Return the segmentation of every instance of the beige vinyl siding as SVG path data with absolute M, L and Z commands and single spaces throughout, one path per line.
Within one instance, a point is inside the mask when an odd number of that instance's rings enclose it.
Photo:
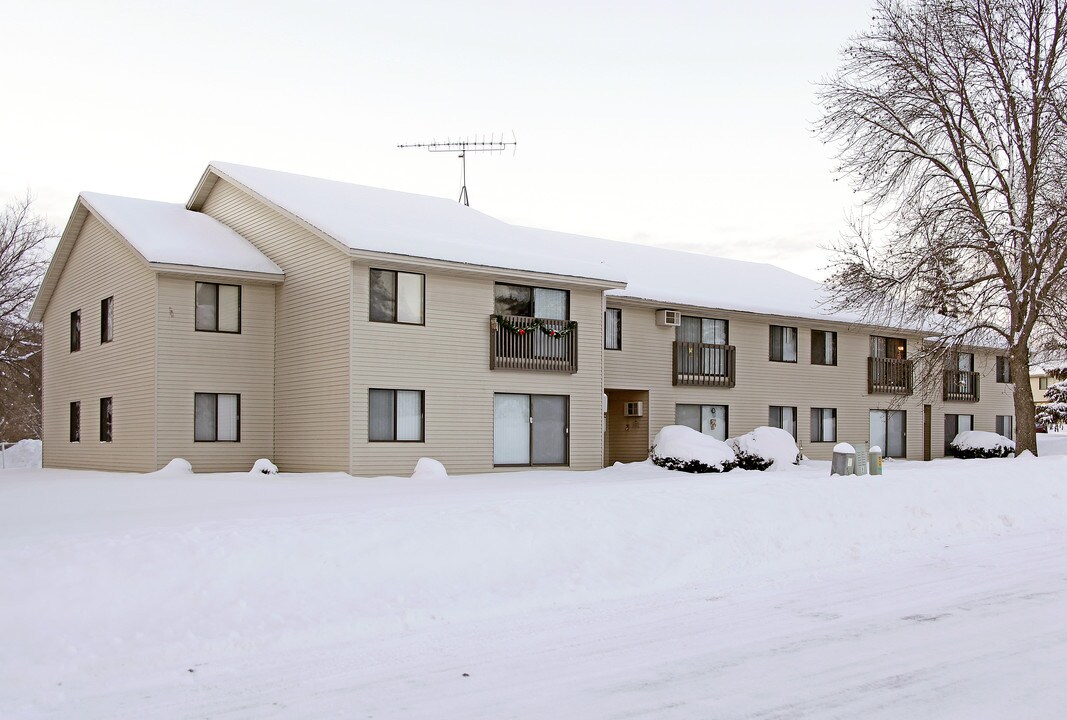
M 946 413 L 974 416 L 974 430 L 996 432 L 996 415 L 1006 415 L 1014 417 L 1014 384 L 996 382 L 996 355 L 992 353 L 975 351 L 974 362 L 975 371 L 980 373 L 980 402 L 943 402 L 941 394 L 932 405 L 933 414 L 932 433 L 932 449 L 935 457 L 943 455 L 945 426 L 944 417 Z
M 837 442 L 868 442 L 870 427 L 869 410 L 906 410 L 907 458 L 923 459 L 923 397 L 867 394 L 867 363 L 870 333 L 867 329 L 782 317 L 680 307 L 684 315 L 728 319 L 729 341 L 736 349 L 736 384 L 734 388 L 710 388 L 672 385 L 672 357 L 675 329 L 655 326 L 655 306 L 609 298 L 608 305 L 623 308 L 623 350 L 605 353 L 605 388 L 649 389 L 648 415 L 650 439 L 665 425 L 674 424 L 676 403 L 723 404 L 729 407 L 729 432 L 733 437 L 767 424 L 770 405 L 797 407 L 797 440 L 806 456 L 816 459 L 829 459 L 834 442 L 810 442 L 810 411 L 813 407 L 837 409 Z M 974 411 L 977 429 L 993 429 L 996 414 L 1012 414 L 1010 385 L 996 385 L 992 357 L 976 358 L 976 367 L 982 374 L 982 402 L 949 404 L 969 406 Z M 795 364 L 769 361 L 771 324 L 798 328 L 798 360 Z M 838 366 L 811 365 L 811 329 L 838 332 Z M 925 401 L 933 405 L 932 448 L 934 458 L 943 455 L 944 404 L 938 395 Z M 918 338 L 909 338 L 909 357 L 916 354 Z
M 199 332 L 195 330 L 195 279 L 159 276 L 157 320 L 158 327 L 157 432 L 157 466 L 162 466 L 177 456 L 188 460 L 196 471 L 248 471 L 257 458 L 273 457 L 275 286 L 243 283 L 241 294 L 241 333 Z M 240 442 L 194 442 L 194 396 L 196 392 L 240 394 Z M 222 280 L 205 276 L 201 281 L 237 284 L 234 280 Z
M 248 239 L 283 270 L 286 280 L 276 289 L 274 462 L 284 471 L 345 471 L 349 464 L 349 335 L 350 263 L 348 257 L 325 241 L 233 185 L 220 179 L 213 187 L 202 210 Z
M 490 316 L 494 311 L 494 278 L 469 273 L 425 272 L 425 326 L 369 322 L 369 268 L 419 271 L 416 265 L 395 266 L 360 261 L 352 266 L 352 473 L 358 475 L 409 475 L 420 457 L 431 457 L 443 462 L 450 473 L 488 472 L 493 470 L 494 394 L 498 392 L 562 395 L 570 396 L 570 468 L 575 469 L 598 469 L 602 462 L 602 295 L 599 290 L 570 288 L 570 318 L 578 323 L 578 372 L 574 374 L 489 369 Z M 425 390 L 425 442 L 368 442 L 368 392 L 369 388 Z M 566 285 L 524 280 L 519 275 L 497 277 L 498 281 L 567 289 Z
M 48 467 L 89 468 L 101 470 L 147 471 L 154 469 L 154 425 L 155 339 L 154 335 L 155 275 L 123 240 L 117 237 L 91 214 L 86 220 L 76 240 L 44 314 L 43 349 L 44 466 Z M 109 296 L 114 296 L 114 341 L 100 344 L 100 301 Z M 102 397 L 113 397 L 113 442 L 99 442 L 99 402 Z M 81 402 L 81 443 L 69 443 L 69 402 Z M 81 309 L 81 351 L 70 353 L 70 312 Z

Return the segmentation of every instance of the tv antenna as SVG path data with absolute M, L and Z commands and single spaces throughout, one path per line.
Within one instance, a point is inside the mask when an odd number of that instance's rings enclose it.
M 512 147 L 513 151 L 517 146 L 517 140 L 512 132 L 512 141 L 505 141 L 502 134 L 498 141 L 494 135 L 490 135 L 488 140 L 483 136 L 473 140 L 469 139 L 440 141 L 434 140 L 428 143 L 402 144 L 397 145 L 398 148 L 424 148 L 431 152 L 444 152 L 457 153 L 462 165 L 462 185 L 458 201 L 469 207 L 469 200 L 466 181 L 466 153 L 471 152 L 502 152 L 508 147 Z

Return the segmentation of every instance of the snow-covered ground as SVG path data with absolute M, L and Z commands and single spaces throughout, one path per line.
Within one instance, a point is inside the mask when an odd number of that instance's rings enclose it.
M 684 474 L 642 463 L 590 473 L 546 472 L 423 479 L 304 475 L 141 475 L 43 470 L 4 470 L 0 481 L 0 718 L 398 718 L 1063 718 L 1067 702 L 1062 673 L 1067 657 L 1067 436 L 1047 436 L 1040 458 L 886 463 L 884 477 L 830 477 L 828 463 L 808 463 L 776 473 Z

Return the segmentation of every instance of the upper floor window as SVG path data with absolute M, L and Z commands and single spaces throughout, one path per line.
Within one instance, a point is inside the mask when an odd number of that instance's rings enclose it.
M 195 330 L 212 332 L 241 333 L 241 286 L 203 282 L 197 282 L 195 288 Z
M 194 442 L 240 442 L 240 394 L 204 393 L 194 393 Z
M 378 322 L 424 325 L 424 298 L 425 276 L 421 274 L 386 270 L 370 269 L 370 321 Z
M 611 350 L 621 350 L 622 320 L 622 311 L 618 308 L 608 308 L 605 310 L 604 331 L 605 335 L 604 348 Z
M 101 331 L 100 340 L 101 344 L 107 343 L 113 341 L 113 332 L 114 296 L 102 299 L 100 307 L 100 327 Z
M 683 316 L 680 324 L 676 330 L 676 341 L 681 342 L 724 345 L 729 343 L 728 330 L 728 320 Z
M 1013 382 L 1010 363 L 1008 356 L 996 356 L 996 383 L 1009 383 Z
M 870 351 L 871 357 L 879 358 L 903 360 L 907 359 L 907 344 L 906 339 L 900 338 L 881 336 L 870 336 Z
M 811 364 L 837 366 L 837 332 L 832 331 L 814 330 L 811 331 Z
M 70 313 L 70 352 L 75 352 L 80 350 L 81 336 L 81 318 L 79 309 Z
M 952 369 L 962 372 L 974 372 L 974 354 L 967 352 L 959 352 L 954 354 L 952 365 L 953 365 Z
M 112 429 L 113 427 L 113 399 L 110 397 L 100 398 L 99 435 L 100 442 L 111 442 L 113 435 Z
M 569 320 L 569 292 L 564 290 L 497 283 L 495 287 L 495 314 L 506 316 L 529 317 L 545 319 Z
M 1041 390 L 1047 390 L 1049 386 L 1049 377 L 1046 376 L 1038 378 L 1038 388 Z
M 797 327 L 770 325 L 770 361 L 797 363 Z

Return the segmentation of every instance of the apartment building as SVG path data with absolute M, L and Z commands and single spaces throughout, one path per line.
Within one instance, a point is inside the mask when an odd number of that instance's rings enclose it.
M 926 459 L 943 455 L 946 438 L 971 427 L 1013 434 L 1012 391 L 1004 361 L 977 347 L 958 352 L 934 397 L 915 392 L 914 357 L 923 340 L 919 332 L 864 325 L 860 318 L 823 309 L 819 284 L 776 267 L 510 225 L 451 201 L 224 163 L 211 163 L 185 206 L 86 193 L 79 197 L 30 316 L 44 324 L 44 465 L 146 471 L 183 456 L 199 471 L 246 470 L 257 457 L 270 457 L 286 471 L 347 471 L 356 475 L 408 475 L 419 457 L 435 457 L 454 473 L 545 467 L 593 469 L 613 462 L 643 460 L 658 428 L 679 422 L 724 439 L 770 423 L 791 431 L 809 457 L 826 458 L 837 441 L 871 441 L 897 457 Z

